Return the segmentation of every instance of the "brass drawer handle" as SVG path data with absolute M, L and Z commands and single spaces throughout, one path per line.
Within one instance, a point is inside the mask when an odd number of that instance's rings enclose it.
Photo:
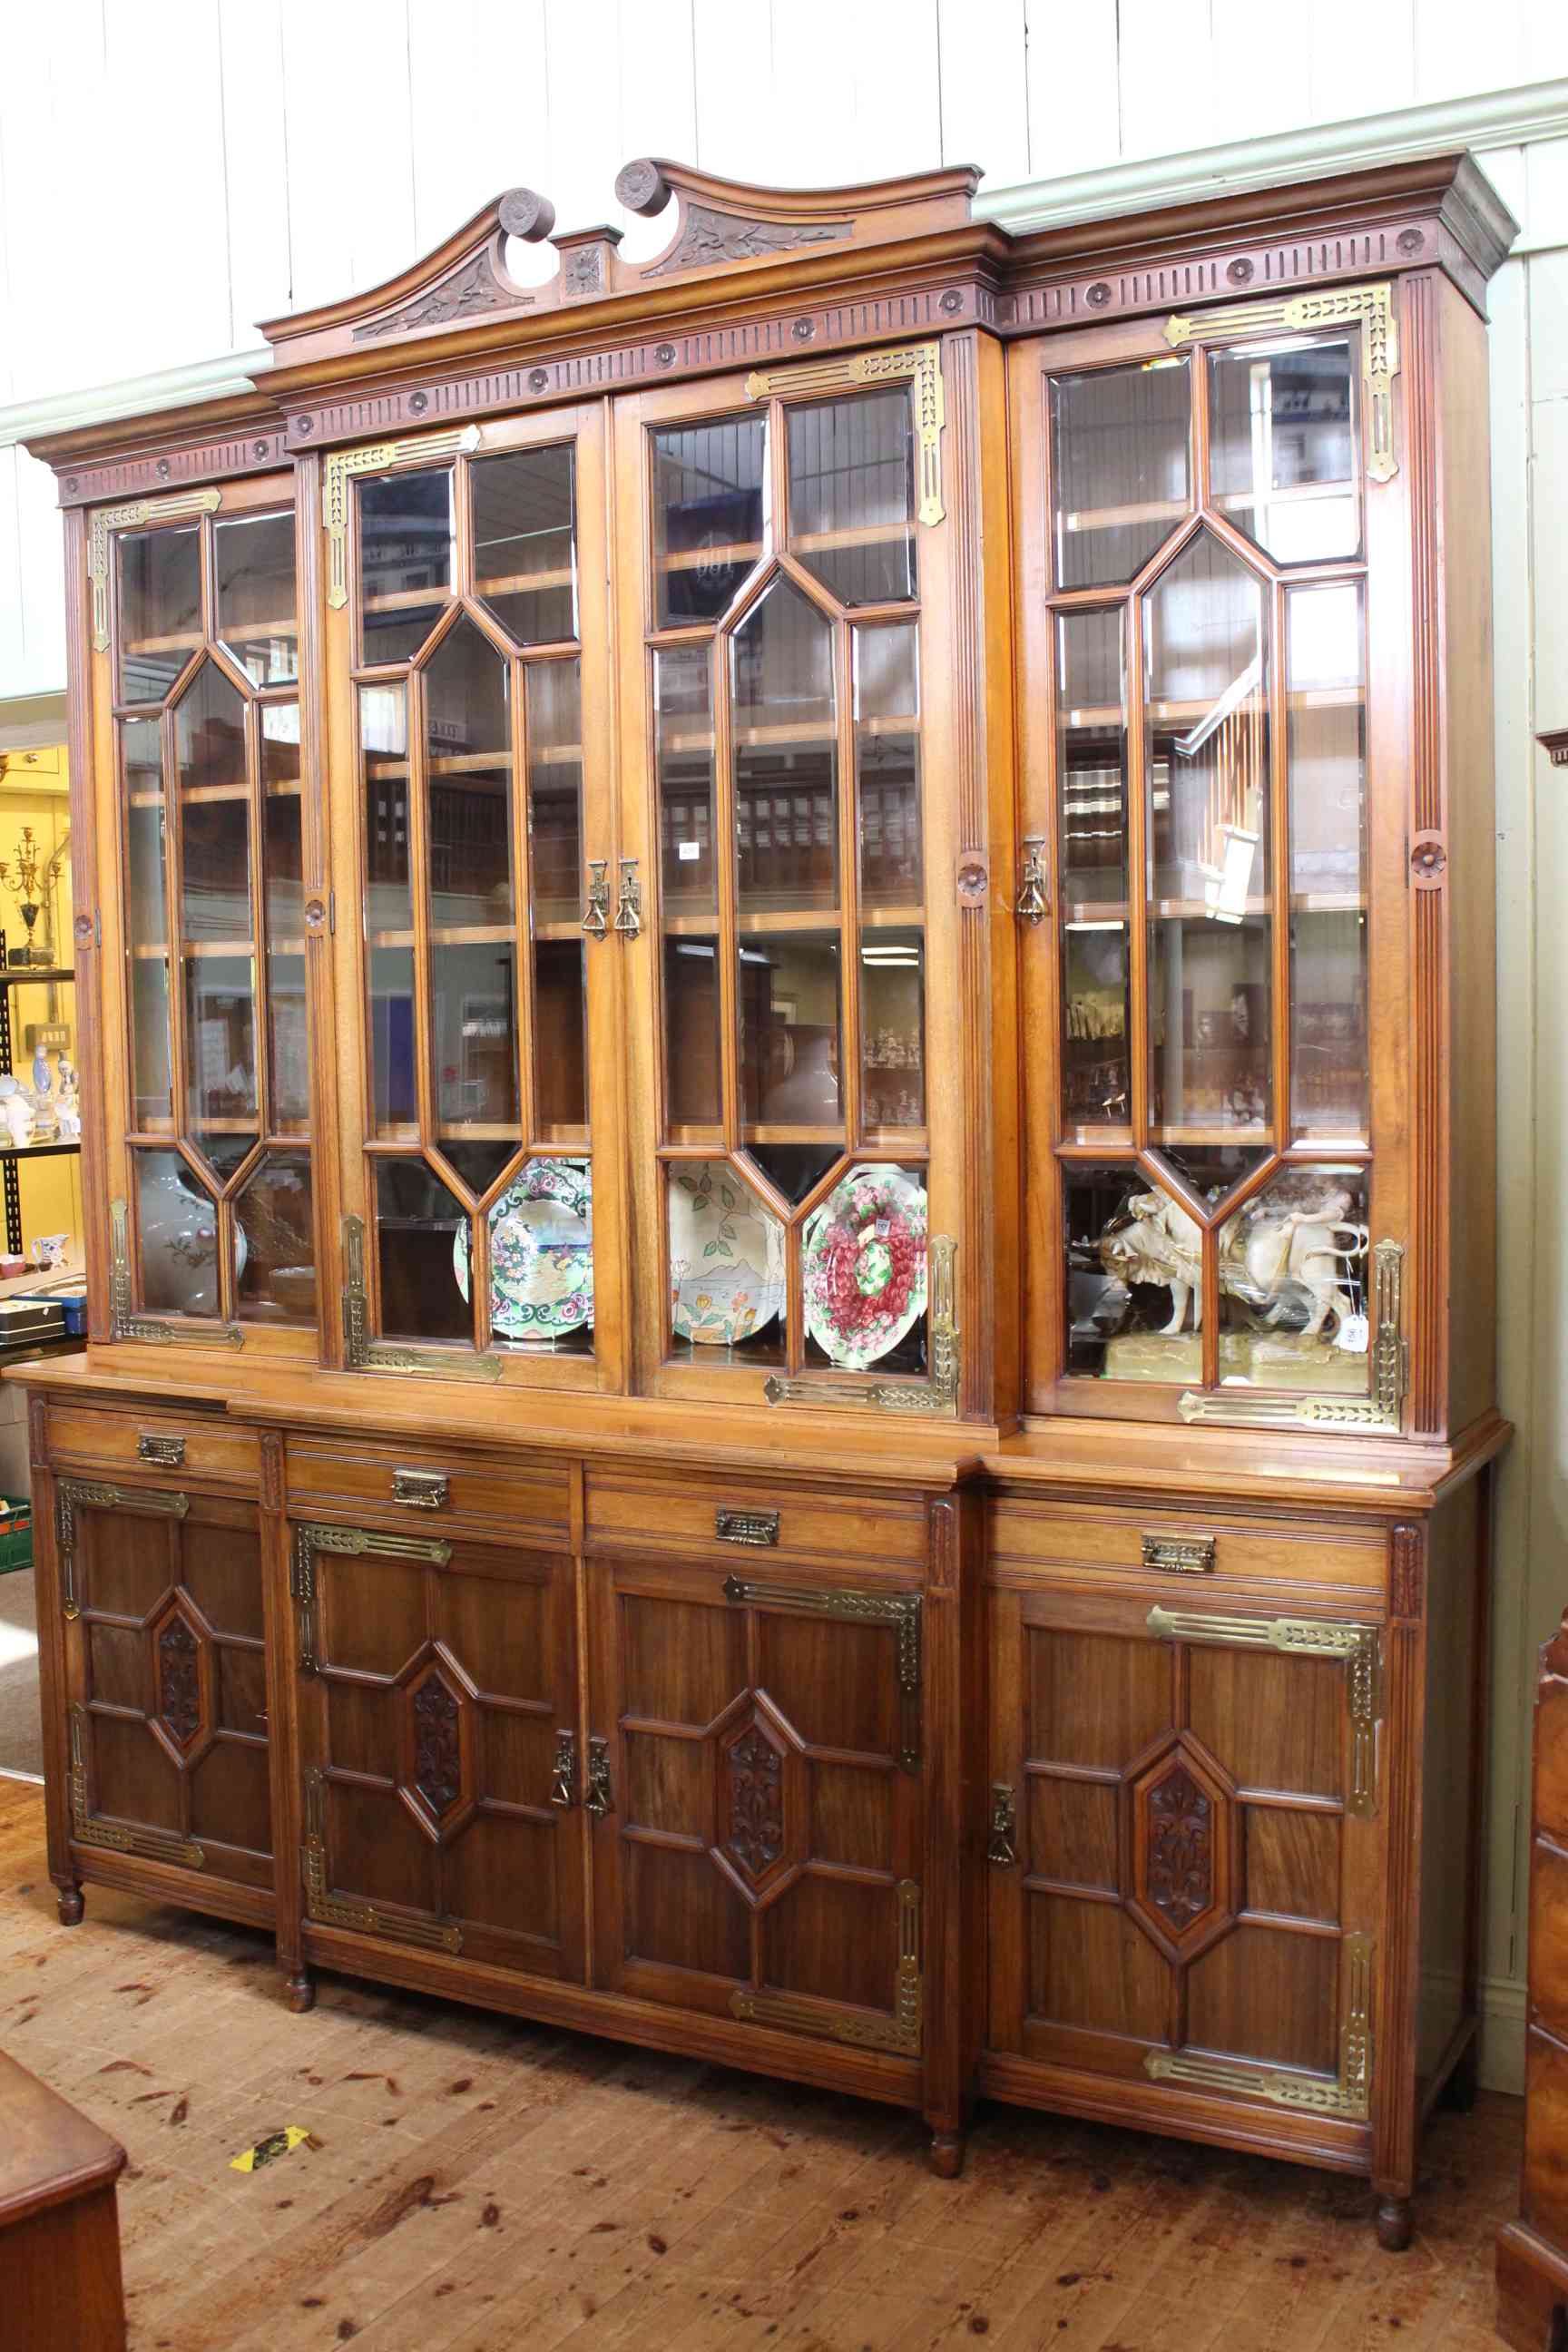
M 185 1452 L 184 1436 L 145 1432 L 140 1432 L 137 1438 L 137 1457 L 144 1463 L 159 1466 L 177 1467 L 184 1465 Z
M 447 1474 L 430 1473 L 399 1468 L 393 1471 L 393 1499 L 395 1503 L 421 1509 L 438 1510 L 447 1507 L 448 1500 L 448 1479 Z
M 720 1507 L 715 1512 L 715 1532 L 718 1538 L 730 1543 L 762 1548 L 775 1547 L 779 1541 L 780 1516 L 778 1511 L 750 1512 Z
M 1212 1573 L 1215 1565 L 1216 1542 L 1214 1537 L 1165 1537 L 1144 1534 L 1142 1539 L 1142 1563 L 1144 1568 L 1168 1573 L 1193 1575 Z

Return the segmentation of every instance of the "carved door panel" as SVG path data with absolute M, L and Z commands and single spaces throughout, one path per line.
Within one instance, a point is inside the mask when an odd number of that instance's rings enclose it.
M 79 1847 L 138 1855 L 268 1893 L 273 1885 L 260 1538 L 255 1504 L 203 1494 L 129 1486 L 64 1477 L 57 1481 L 57 1538 L 66 1619 L 71 1836 Z
M 302 1866 L 307 1919 L 535 1974 L 580 1979 L 583 1973 L 583 1859 L 577 1805 L 575 1638 L 570 1563 L 551 1556 L 466 1540 L 416 1538 L 366 1528 L 300 1524 L 292 1530 L 291 1580 L 300 1679 L 304 1810 Z
M 641 1998 L 908 2055 L 921 2051 L 921 1597 L 912 1591 L 791 1584 L 786 1571 L 752 1580 L 702 1568 L 613 1564 L 599 1568 L 591 1714 L 590 1804 L 603 1806 L 595 1849 L 596 1982 Z
M 1371 2071 L 1371 1992 L 1378 1872 L 1379 1637 L 1374 1627 L 1005 1592 L 993 1595 L 991 2047 L 1031 2061 L 1134 2077 L 1361 2120 L 1368 2116 Z

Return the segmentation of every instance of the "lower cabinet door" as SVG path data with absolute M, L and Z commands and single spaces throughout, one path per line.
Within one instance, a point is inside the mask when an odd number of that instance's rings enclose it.
M 133 1854 L 270 1895 L 273 1886 L 260 1536 L 256 1505 L 226 1497 L 61 1476 L 56 1480 L 56 1534 L 65 1616 L 71 1838 L 79 1849 Z
M 912 2057 L 921 2050 L 921 1600 L 918 1591 L 799 1580 L 757 1564 L 755 1570 L 624 1562 L 596 1564 L 591 1610 L 595 1644 L 591 1686 L 590 1804 L 604 1808 L 595 1839 L 596 1982 L 648 2000 Z
M 574 1607 L 570 1560 L 484 1542 L 302 1523 L 290 1529 L 303 1794 L 302 1871 L 306 1920 L 538 1975 L 580 1981 L 584 1972 L 584 1864 L 578 1777 Z
M 1255 1613 L 1231 1615 L 1003 1591 L 993 1593 L 990 2048 L 1025 2061 L 1361 2120 L 1368 2116 L 1378 1871 L 1379 1634 L 1374 1627 Z

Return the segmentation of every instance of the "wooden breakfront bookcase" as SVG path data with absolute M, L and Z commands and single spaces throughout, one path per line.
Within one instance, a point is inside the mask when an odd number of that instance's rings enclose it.
M 952 2172 L 976 2094 L 1292 2157 L 1370 2178 L 1385 2244 L 1406 2242 L 1420 2119 L 1473 2079 L 1489 1471 L 1507 1435 L 1493 1405 L 1493 949 L 1484 290 L 1513 226 L 1475 166 L 1453 157 L 1026 236 L 970 218 L 971 172 L 792 194 L 637 163 L 619 198 L 678 224 L 658 258 L 630 263 L 606 228 L 560 236 L 547 284 L 509 274 L 510 241 L 552 236 L 550 206 L 516 189 L 392 283 L 267 329 L 276 362 L 245 395 L 52 437 L 68 551 L 91 1338 L 85 1359 L 26 1368 L 38 1505 L 51 1866 L 68 1923 L 91 1880 L 272 1928 L 296 2007 L 328 1967 L 906 2105 Z

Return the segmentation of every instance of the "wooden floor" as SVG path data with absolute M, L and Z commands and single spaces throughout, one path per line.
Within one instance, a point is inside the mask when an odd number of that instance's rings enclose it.
M 931 2178 L 914 2122 L 870 2106 L 328 1978 L 312 2015 L 287 2012 L 266 1939 L 89 1888 L 84 1925 L 61 1930 L 45 1871 L 39 1793 L 0 1780 L 0 2043 L 127 2145 L 121 2207 L 132 2352 L 287 2352 L 353 2341 L 366 2352 L 693 2352 L 752 2345 L 787 2352 L 920 2352 L 985 2339 L 998 2352 L 1492 2352 L 1491 2237 L 1516 2197 L 1519 2103 L 1489 2095 L 1471 2117 L 1442 2116 L 1428 2141 L 1415 2247 L 1402 2257 L 1376 2250 L 1363 2189 L 1328 2175 L 995 2107 L 983 2110 L 959 2183 Z M 247 2175 L 230 2168 L 237 2152 L 289 2125 L 310 2133 L 298 2149 Z

